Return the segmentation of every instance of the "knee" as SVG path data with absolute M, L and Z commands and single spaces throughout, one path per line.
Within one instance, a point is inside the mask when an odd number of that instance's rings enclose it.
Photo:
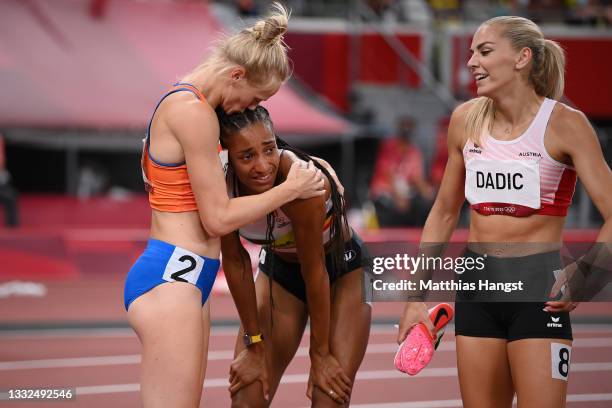
M 234 399 L 233 397 L 231 407 L 234 408 L 267 408 L 268 406 L 267 402 L 261 401 L 248 401 L 243 399 L 239 400 Z
M 247 396 L 242 392 L 237 392 L 232 398 L 232 403 L 231 408 L 267 408 L 270 404 L 264 400 L 262 396 L 255 397 L 254 395 Z

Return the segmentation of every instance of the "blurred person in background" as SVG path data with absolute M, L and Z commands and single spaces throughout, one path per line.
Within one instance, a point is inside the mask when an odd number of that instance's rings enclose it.
M 215 108 L 220 107 L 231 113 L 253 108 L 276 93 L 291 72 L 283 35 L 287 29 L 289 15 L 284 7 L 275 2 L 270 14 L 252 26 L 224 39 L 216 45 L 210 56 L 164 95 L 154 111 L 144 144 L 141 162 L 142 173 L 152 210 L 150 237 L 146 248 L 127 274 L 124 292 L 124 302 L 128 320 L 142 344 L 140 396 L 145 407 L 193 408 L 199 406 L 206 367 L 210 321 L 208 300 L 220 263 L 220 237 L 263 216 L 283 204 L 299 197 L 308 198 L 324 194 L 320 170 L 315 170 L 312 163 L 297 163 L 291 168 L 286 181 L 261 195 L 228 199 L 219 152 L 219 129 Z
M 459 19 L 461 16 L 461 12 L 462 0 L 429 0 L 428 2 L 434 13 L 434 17 L 438 20 L 444 20 Z
M 11 179 L 11 176 L 6 167 L 6 155 L 4 138 L 0 133 L 0 202 L 4 206 L 5 218 L 5 225 L 9 227 L 14 227 L 18 226 L 18 217 L 17 192 L 10 183 Z
M 432 186 L 436 192 L 440 187 L 448 158 L 447 141 L 447 135 L 450 118 L 444 118 L 439 124 L 436 136 L 435 148 L 433 158 L 431 162 L 429 174 L 430 174 L 430 179 Z
M 436 136 L 436 144 L 434 153 L 431 161 L 429 174 L 432 187 L 434 191 L 434 197 L 440 189 L 448 159 L 447 137 L 450 118 L 449 117 L 442 120 L 439 124 Z M 466 201 L 461 208 L 459 221 L 458 225 L 463 228 L 469 224 L 469 205 Z
M 568 8 L 565 0 L 528 0 L 526 10 L 530 19 L 537 23 L 562 23 L 567 18 Z
M 583 113 L 559 102 L 564 90 L 565 55 L 558 44 L 545 38 L 537 25 L 523 17 L 505 16 L 491 19 L 482 24 L 473 37 L 468 65 L 476 81 L 478 97 L 457 107 L 451 117 L 448 134 L 448 160 L 441 186 L 422 233 L 421 250 L 431 257 L 441 256 L 443 247 L 449 240 L 457 224 L 460 208 L 466 197 L 471 205 L 468 245 L 464 258 L 476 260 L 485 256 L 483 275 L 513 273 L 538 287 L 538 297 L 551 300 L 492 302 L 474 301 L 458 290 L 456 301 L 455 328 L 459 383 L 464 408 L 511 408 L 515 392 L 520 406 L 546 408 L 565 407 L 572 341 L 570 314 L 578 304 L 570 298 L 561 298 L 557 286 L 577 269 L 577 262 L 562 268 L 560 250 L 565 219 L 578 176 L 605 221 L 595 241 L 599 243 L 612 243 L 612 173 L 605 161 L 596 134 Z M 397 341 L 403 341 L 414 324 L 420 322 L 431 323 L 421 294 L 406 305 L 400 324 Z M 598 244 L 582 258 L 581 262 L 592 263 L 605 256 L 606 246 Z M 502 182 L 499 175 L 507 175 L 512 182 Z M 512 246 L 507 243 L 530 244 Z
M 222 238 L 223 268 L 241 319 L 242 325 L 236 344 L 235 358 L 230 371 L 230 390 L 234 407 L 264 407 L 269 405 L 283 374 L 299 347 L 307 322 L 310 317 L 310 342 L 309 353 L 311 364 L 307 393 L 315 407 L 349 406 L 353 382 L 367 347 L 371 316 L 371 307 L 362 300 L 362 276 L 365 259 L 362 241 L 347 223 L 343 191 L 333 169 L 321 159 L 311 158 L 325 176 L 325 196 L 293 201 L 278 208 L 273 213 Z M 265 192 L 283 180 L 292 163 L 302 160 L 309 161 L 311 157 L 291 146 L 276 136 L 267 110 L 261 106 L 252 111 L 228 115 L 218 110 L 221 129 L 221 143 L 228 153 L 227 185 L 230 196 L 245 196 Z M 262 246 L 256 278 L 254 283 L 249 254 L 240 241 L 240 237 Z M 262 332 L 265 342 L 252 342 L 245 333 Z
M 242 17 L 254 17 L 259 15 L 259 10 L 255 0 L 235 0 L 236 9 L 239 16 Z
M 570 8 L 566 22 L 573 25 L 588 25 L 592 26 L 603 25 L 608 26 L 612 25 L 612 1 L 608 0 L 573 0 L 568 1 Z
M 380 227 L 409 226 L 419 226 L 423 224 L 433 201 L 434 191 L 432 187 L 425 177 L 422 153 L 417 145 L 412 142 L 415 126 L 414 120 L 409 117 L 400 117 L 397 124 L 397 135 L 383 141 L 378 151 L 374 172 L 370 186 L 370 198 L 374 203 Z
M 397 0 L 366 0 L 363 4 L 368 10 L 362 10 L 361 18 L 365 21 L 372 22 L 385 22 L 385 23 L 397 21 L 400 16 L 401 6 Z
M 108 170 L 101 164 L 92 160 L 91 162 L 85 164 L 81 167 L 79 169 L 77 185 L 77 196 L 81 199 L 87 199 L 99 195 L 104 194 L 110 189 L 110 178 Z

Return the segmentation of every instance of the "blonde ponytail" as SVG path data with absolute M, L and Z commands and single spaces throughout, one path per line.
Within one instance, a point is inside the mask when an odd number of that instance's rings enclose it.
M 565 53 L 559 44 L 553 40 L 544 39 L 543 54 L 541 59 L 538 63 L 533 65 L 531 72 L 531 80 L 534 85 L 537 94 L 551 99 L 558 100 L 562 97 L 564 90 L 565 58 Z

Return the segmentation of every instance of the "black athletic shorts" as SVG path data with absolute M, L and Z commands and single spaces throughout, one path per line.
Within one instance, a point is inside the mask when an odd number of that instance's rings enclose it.
M 262 247 L 260 254 L 259 270 L 290 293 L 305 303 L 307 303 L 306 292 L 306 287 L 300 271 L 300 264 L 296 262 L 288 262 L 270 250 L 266 247 Z M 326 267 L 329 277 L 330 283 L 332 283 L 342 276 L 365 265 L 367 256 L 363 243 L 359 236 L 353 232 L 352 238 L 345 243 L 345 248 L 344 257 L 345 267 L 343 271 L 334 269 L 331 254 L 326 254 Z M 271 272 L 272 261 L 274 270 L 273 275 Z
M 569 312 L 551 313 L 543 310 L 545 302 L 505 301 L 474 301 L 474 293 L 457 291 L 455 313 L 455 331 L 456 335 L 479 337 L 501 338 L 510 341 L 529 338 L 539 338 L 572 339 L 572 330 Z M 496 258 L 489 255 L 485 262 L 484 276 L 507 276 L 512 273 L 527 279 L 529 274 L 539 277 L 531 288 L 539 286 L 538 291 L 548 291 L 554 280 L 553 270 L 562 269 L 559 251 L 514 258 Z M 481 256 L 468 250 L 464 257 L 476 257 Z

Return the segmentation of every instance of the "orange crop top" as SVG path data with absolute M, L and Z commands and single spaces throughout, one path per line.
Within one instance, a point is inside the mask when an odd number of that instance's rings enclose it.
M 169 164 L 156 161 L 151 155 L 149 149 L 151 125 L 154 115 L 163 100 L 168 96 L 176 92 L 187 91 L 194 93 L 200 101 L 205 101 L 203 94 L 192 85 L 185 83 L 176 83 L 173 88 L 163 96 L 157 105 L 150 120 L 146 137 L 143 141 L 144 145 L 141 160 L 142 173 L 146 191 L 148 192 L 150 205 L 155 210 L 166 212 L 176 212 L 197 211 L 197 206 L 190 182 L 187 169 L 186 163 Z

